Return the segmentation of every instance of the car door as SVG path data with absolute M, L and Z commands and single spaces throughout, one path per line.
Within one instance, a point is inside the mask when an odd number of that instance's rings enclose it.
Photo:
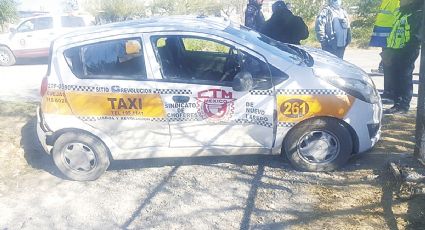
M 152 81 L 150 73 L 145 62 L 144 51 L 140 37 L 135 36 L 131 37 L 111 38 L 92 41 L 87 44 L 75 46 L 64 51 L 65 60 L 71 71 L 63 71 L 63 78 L 66 84 L 57 86 L 65 89 L 66 101 L 74 116 L 96 129 L 109 136 L 116 145 L 125 150 L 135 150 L 150 147 L 169 147 L 170 138 L 168 122 L 165 117 L 164 105 L 160 96 L 156 91 L 156 82 Z
M 53 17 L 39 17 L 37 18 L 30 19 L 21 23 L 17 29 L 16 33 L 12 34 L 10 38 L 11 43 L 11 47 L 16 57 L 35 57 L 48 56 L 48 51 L 51 42 L 54 38 L 53 29 Z
M 158 78 L 161 94 L 165 107 L 170 127 L 171 140 L 170 147 L 221 147 L 250 148 L 271 148 L 273 144 L 274 111 L 275 103 L 269 68 L 264 58 L 258 54 L 234 43 L 221 38 L 203 34 L 189 35 L 151 34 L 150 39 L 158 64 Z M 235 89 L 233 83 L 235 76 L 245 71 L 250 73 L 254 80 L 256 86 L 249 89 Z

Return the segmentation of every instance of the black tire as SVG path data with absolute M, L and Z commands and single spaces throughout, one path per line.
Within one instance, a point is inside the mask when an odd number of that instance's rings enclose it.
M 6 47 L 2 46 L 0 46 L 0 66 L 11 66 L 15 64 L 16 62 L 15 56 L 14 55 L 10 49 Z
M 106 146 L 95 136 L 81 132 L 68 132 L 59 137 L 54 144 L 52 153 L 54 162 L 58 168 L 67 178 L 78 181 L 88 181 L 95 180 L 101 176 L 107 169 L 110 163 L 109 156 L 109 152 Z
M 353 140 L 348 130 L 339 120 L 332 118 L 317 118 L 302 122 L 289 131 L 284 141 L 283 146 L 284 152 L 291 163 L 296 169 L 303 171 L 332 171 L 341 167 L 346 164 L 350 157 L 353 150 Z M 314 152 L 314 155 L 309 154 Z

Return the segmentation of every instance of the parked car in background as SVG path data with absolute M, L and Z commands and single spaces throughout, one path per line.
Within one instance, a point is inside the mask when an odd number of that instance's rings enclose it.
M 0 66 L 8 66 L 16 64 L 16 59 L 21 58 L 29 58 L 48 57 L 49 49 L 52 40 L 60 35 L 71 31 L 77 28 L 83 27 L 88 24 L 86 18 L 82 16 L 66 15 L 43 15 L 24 19 L 16 28 L 12 28 L 9 33 L 0 35 Z
M 148 19 L 105 25 L 63 35 L 53 42 L 48 72 L 42 83 L 41 90 L 42 100 L 38 112 L 37 132 L 44 149 L 53 155 L 54 162 L 61 172 L 69 178 L 76 180 L 93 180 L 99 177 L 108 167 L 111 160 L 184 156 L 188 157 L 230 155 L 263 154 L 285 154 L 297 169 L 311 171 L 331 171 L 343 166 L 352 155 L 364 152 L 373 147 L 379 139 L 382 114 L 381 100 L 372 80 L 363 70 L 328 53 L 317 49 L 280 43 L 240 25 L 218 18 L 172 17 Z

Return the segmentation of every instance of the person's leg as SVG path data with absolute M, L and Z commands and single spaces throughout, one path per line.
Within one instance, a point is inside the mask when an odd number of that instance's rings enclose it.
M 398 103 L 400 107 L 408 110 L 410 108 L 410 104 L 413 94 L 413 73 L 415 66 L 415 62 L 419 55 L 419 47 L 407 50 L 404 51 L 402 57 L 403 55 L 404 59 L 400 61 L 402 65 L 400 69 L 400 80 L 399 84 L 400 84 L 399 98 L 397 103 Z
M 337 47 L 336 50 L 336 56 L 337 56 L 342 59 L 343 59 L 345 52 L 345 47 Z
M 400 113 L 404 113 L 408 112 L 413 93 L 413 83 L 412 81 L 415 61 L 419 55 L 419 48 L 411 48 L 409 49 L 399 49 L 395 54 L 394 60 L 397 64 L 397 67 L 393 68 L 394 77 L 393 82 L 395 91 L 394 98 L 394 106 L 387 110 L 383 113 L 389 114 Z
M 330 53 L 334 54 L 335 52 L 329 44 L 327 44 L 323 43 L 322 45 L 321 43 L 322 50 L 326 51 Z
M 382 61 L 383 65 L 384 81 L 384 91 L 381 96 L 382 99 L 385 104 L 391 104 L 394 99 L 395 90 L 394 86 L 397 85 L 393 82 L 397 81 L 398 75 L 397 76 L 398 65 L 394 63 L 397 57 L 396 51 L 391 49 L 385 49 L 383 53 L 381 53 Z
M 382 58 L 378 66 L 378 71 L 379 73 L 383 73 L 383 65 Z
M 381 58 L 380 63 L 379 61 L 378 69 L 371 69 L 371 72 L 374 73 L 380 74 L 384 74 L 384 64 L 382 58 L 382 53 L 384 52 L 385 48 L 382 48 L 382 50 L 380 54 Z

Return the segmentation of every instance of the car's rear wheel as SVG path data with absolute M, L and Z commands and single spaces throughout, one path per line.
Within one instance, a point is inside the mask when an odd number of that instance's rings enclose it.
M 332 171 L 346 164 L 353 150 L 353 143 L 352 138 L 348 130 L 339 120 L 331 118 L 315 118 L 317 119 L 308 120 L 298 125 L 291 130 L 285 139 L 283 147 L 284 151 L 292 165 L 296 168 L 303 171 Z
M 5 47 L 0 47 L 0 66 L 10 66 L 15 64 L 16 62 L 15 57 L 11 50 L 9 48 Z
M 56 141 L 53 147 L 52 155 L 55 163 L 58 168 L 64 175 L 70 179 L 80 181 L 85 181 L 94 180 L 100 177 L 106 170 L 110 164 L 108 150 L 107 148 L 98 138 L 86 133 L 80 132 L 69 132 L 60 136 Z

